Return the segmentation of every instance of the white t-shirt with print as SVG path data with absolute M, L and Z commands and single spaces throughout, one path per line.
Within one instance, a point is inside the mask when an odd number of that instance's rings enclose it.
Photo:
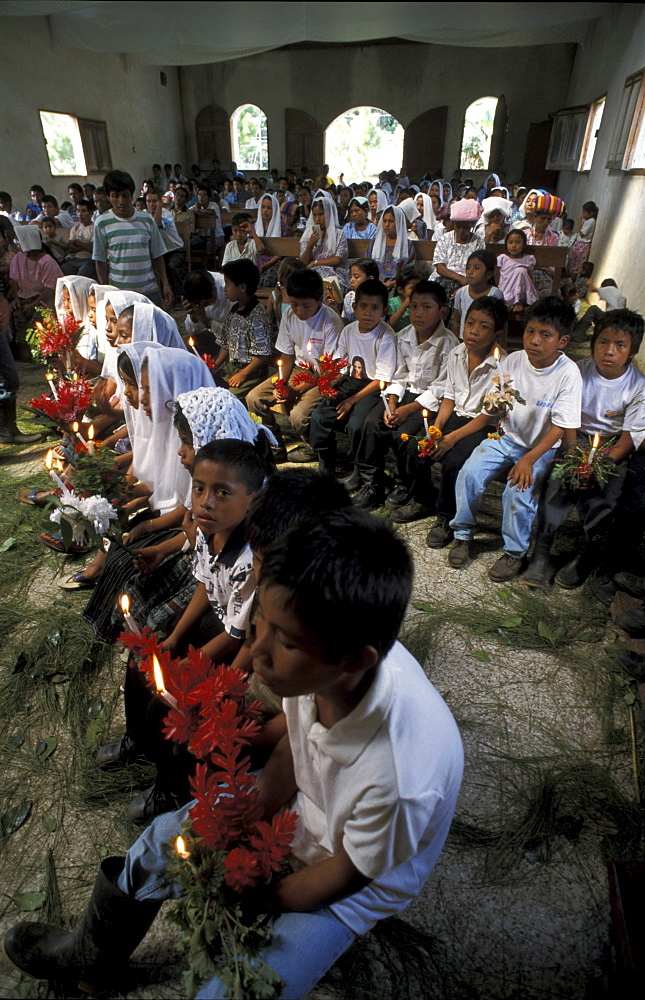
M 526 404 L 515 403 L 502 422 L 504 433 L 515 443 L 529 450 L 536 446 L 553 424 L 561 428 L 576 429 L 580 427 L 581 407 L 582 377 L 576 364 L 561 352 L 552 365 L 544 369 L 535 369 L 523 349 L 510 354 L 502 364 L 502 372 L 507 382 L 506 374 L 510 376 L 512 388 L 516 389 Z
M 388 324 L 381 320 L 373 330 L 367 333 L 360 333 L 358 322 L 348 324 L 342 331 L 333 357 L 347 359 L 347 368 L 344 374 L 371 381 L 377 379 L 388 383 L 392 381 L 397 364 L 397 352 L 395 334 Z M 363 363 L 359 368 L 356 359 Z
M 196 579 L 205 585 L 211 607 L 224 626 L 225 631 L 234 638 L 242 639 L 246 638 L 256 585 L 252 564 L 253 559 L 250 547 L 245 540 L 244 525 L 240 525 L 233 533 L 219 554 L 212 553 L 209 539 L 198 527 L 192 569 Z
M 337 313 L 328 306 L 321 304 L 320 309 L 308 320 L 299 320 L 289 305 L 282 316 L 275 348 L 280 352 L 289 355 L 295 355 L 295 363 L 302 362 L 308 364 L 316 362 L 320 356 L 327 353 L 334 354 L 337 343 L 343 324 Z
M 625 373 L 617 379 L 604 378 L 598 371 L 593 359 L 585 359 L 578 362 L 583 381 L 580 429 L 587 434 L 600 434 L 604 437 L 620 435 L 623 430 L 637 435 L 645 431 L 645 376 L 630 364 Z

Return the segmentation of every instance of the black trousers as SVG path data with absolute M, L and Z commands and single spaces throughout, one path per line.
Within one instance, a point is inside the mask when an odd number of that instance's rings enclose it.
M 361 429 L 358 441 L 355 460 L 364 481 L 374 481 L 384 476 L 385 458 L 390 447 L 396 456 L 397 464 L 397 480 L 399 484 L 409 488 L 415 479 L 417 462 L 417 451 L 416 440 L 406 441 L 401 438 L 405 433 L 412 438 L 423 428 L 422 410 L 412 414 L 396 429 L 389 428 L 384 421 L 385 411 L 382 398 L 378 396 L 379 405 L 372 408 L 366 416 Z M 399 405 L 405 405 L 416 400 L 417 395 L 406 391 Z
M 352 409 L 347 419 L 339 420 L 335 407 L 342 401 L 354 395 L 366 386 L 367 382 L 345 375 L 336 385 L 337 395 L 332 398 L 326 398 L 312 411 L 309 433 L 310 446 L 315 449 L 323 463 L 330 469 L 336 460 L 336 433 L 343 431 L 348 435 L 350 446 L 350 455 L 358 465 L 365 482 L 372 482 L 378 474 L 378 466 L 372 453 L 364 454 L 359 461 L 359 452 L 364 424 L 370 412 L 384 409 L 382 398 L 378 393 L 373 393 L 360 400 Z
M 641 576 L 645 576 L 645 563 L 642 552 L 643 537 L 645 532 L 645 451 L 633 452 L 628 461 L 623 487 L 608 534 L 604 557 L 610 575 L 627 570 Z

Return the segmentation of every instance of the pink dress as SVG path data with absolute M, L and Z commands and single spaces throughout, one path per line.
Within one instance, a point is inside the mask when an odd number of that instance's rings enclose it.
M 529 305 L 536 301 L 538 296 L 528 271 L 536 265 L 535 257 L 528 254 L 518 258 L 512 258 L 505 254 L 501 254 L 497 259 L 497 263 L 500 273 L 499 288 L 507 305 L 511 307 L 522 301 Z

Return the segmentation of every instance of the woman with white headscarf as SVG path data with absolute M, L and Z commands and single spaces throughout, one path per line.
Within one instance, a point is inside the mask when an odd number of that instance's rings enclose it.
M 76 345 L 75 365 L 82 365 L 86 375 L 94 376 L 100 374 L 104 357 L 104 350 L 100 352 L 98 331 L 90 318 L 90 295 L 95 284 L 89 277 L 69 275 L 58 279 L 56 287 L 55 308 L 59 323 L 63 324 L 70 317 L 82 324 L 82 330 Z M 96 300 L 94 301 L 92 312 L 95 319 Z
M 348 245 L 343 230 L 339 227 L 335 203 L 331 198 L 321 197 L 314 201 L 312 211 L 300 241 L 300 258 L 308 267 L 316 270 L 323 279 L 336 277 L 345 292 L 349 286 L 349 277 L 346 265 L 348 257 Z
M 415 200 L 421 219 L 417 226 L 417 231 L 420 240 L 430 240 L 437 225 L 432 201 L 429 195 L 420 191 L 416 196 Z
M 288 230 L 286 222 L 281 212 L 281 207 L 277 197 L 269 192 L 265 192 L 260 200 L 258 215 L 255 225 L 255 231 L 260 239 L 288 237 Z M 262 253 L 257 255 L 256 263 L 260 271 L 260 287 L 274 287 L 277 282 L 277 272 L 281 256 Z
M 482 215 L 474 230 L 475 235 L 484 240 L 485 244 L 492 243 L 503 243 L 509 231 L 508 220 L 513 212 L 513 205 L 510 200 L 500 197 L 487 197 L 482 202 Z
M 477 196 L 477 200 L 481 203 L 484 198 L 488 197 L 491 191 L 495 188 L 500 188 L 500 177 L 495 173 L 490 173 L 486 178 L 482 186 L 479 190 Z
M 414 241 L 419 239 L 419 224 L 423 225 L 423 221 L 417 204 L 414 198 L 409 197 L 400 202 L 398 206 L 403 212 L 406 217 L 408 225 L 409 239 Z
M 355 195 L 349 203 L 349 221 L 346 222 L 343 229 L 346 239 L 351 239 L 362 240 L 360 239 L 372 240 L 376 235 L 376 226 L 368 219 L 369 211 L 369 203 L 366 197 Z
M 176 321 L 163 310 L 151 303 L 136 302 L 131 306 L 122 311 L 117 322 L 117 350 L 121 344 L 145 341 L 157 343 L 163 346 L 183 350 L 188 350 L 179 332 Z M 123 318 L 129 314 L 129 330 L 123 329 Z
M 382 214 L 389 204 L 388 198 L 385 192 L 379 188 L 372 188 L 368 193 L 368 200 L 370 208 L 370 220 L 374 225 L 378 225 Z
M 388 289 L 394 289 L 396 285 L 397 268 L 412 262 L 414 258 L 414 248 L 408 237 L 408 219 L 403 210 L 397 206 L 389 206 L 382 214 L 371 251 L 371 256 L 379 266 L 379 277 Z
M 45 305 L 53 309 L 57 281 L 62 275 L 62 270 L 51 254 L 43 248 L 39 226 L 17 225 L 14 230 L 21 250 L 10 261 L 9 277 L 17 284 L 17 295 L 20 307 L 29 325 L 37 306 Z

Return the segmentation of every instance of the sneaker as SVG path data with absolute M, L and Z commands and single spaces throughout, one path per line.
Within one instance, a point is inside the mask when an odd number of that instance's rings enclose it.
M 489 570 L 489 576 L 492 581 L 500 583 L 506 582 L 519 575 L 523 564 L 523 557 L 514 557 L 506 553 L 504 553 Z
M 420 519 L 429 517 L 431 513 L 430 509 L 423 504 L 411 498 L 405 505 L 398 507 L 392 514 L 391 520 L 396 523 L 409 523 Z
M 442 548 L 446 546 L 453 540 L 454 536 L 453 532 L 449 525 L 449 519 L 439 516 L 433 527 L 429 532 L 426 538 L 426 543 L 428 547 L 436 549 Z
M 307 444 L 303 443 L 293 449 L 287 453 L 287 461 L 294 463 L 307 463 L 316 461 L 318 457 L 316 452 Z
M 371 483 L 367 483 L 362 486 L 352 498 L 352 504 L 357 507 L 363 509 L 370 509 L 378 507 L 382 505 L 384 500 L 384 489 L 375 486 Z
M 407 504 L 410 498 L 408 491 L 403 485 L 397 485 L 388 495 L 385 501 L 385 506 L 390 509 L 394 510 Z
M 471 544 L 469 540 L 463 540 L 459 539 L 449 553 L 448 558 L 449 565 L 453 568 L 458 569 L 464 568 L 470 563 L 472 558 L 471 549 Z

